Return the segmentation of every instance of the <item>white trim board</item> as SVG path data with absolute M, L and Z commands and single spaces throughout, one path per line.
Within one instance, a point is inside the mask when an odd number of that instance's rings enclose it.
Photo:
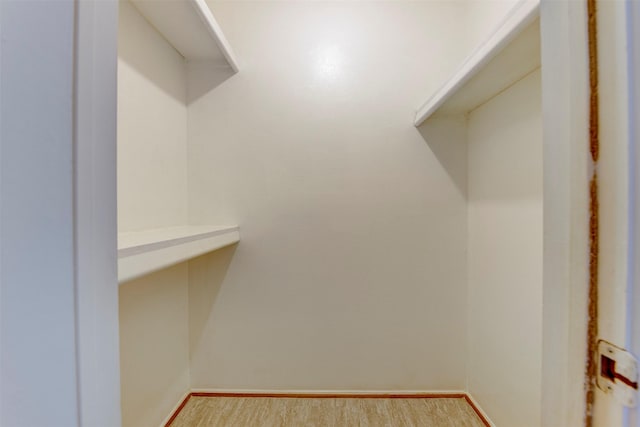
M 75 201 L 76 295 L 80 405 L 80 426 L 118 426 L 121 421 L 119 331 L 116 251 L 117 216 L 116 205 L 116 98 L 118 2 L 114 0 L 76 2 L 75 117 L 74 195 Z
M 638 169 L 640 162 L 640 122 L 636 120 L 630 120 L 629 139 L 629 162 L 630 177 L 629 190 L 629 204 L 630 208 L 629 223 L 629 256 L 628 265 L 630 269 L 629 276 L 627 306 L 627 329 L 626 346 L 636 357 L 640 357 L 640 198 L 638 194 L 640 187 L 640 173 Z M 628 26 L 629 56 L 628 60 L 629 102 L 629 117 L 637 117 L 640 112 L 640 3 L 628 0 L 627 5 L 628 13 L 627 18 Z M 626 427 L 632 427 L 640 424 L 640 407 L 627 410 L 625 415 Z

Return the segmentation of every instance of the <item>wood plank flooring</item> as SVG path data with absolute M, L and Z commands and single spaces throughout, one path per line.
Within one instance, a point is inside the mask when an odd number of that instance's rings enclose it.
M 401 427 L 484 427 L 484 424 L 464 398 L 294 398 L 272 397 L 204 397 L 192 396 L 170 426 L 174 427 L 245 427 L 300 426 L 369 427 L 378 426 Z

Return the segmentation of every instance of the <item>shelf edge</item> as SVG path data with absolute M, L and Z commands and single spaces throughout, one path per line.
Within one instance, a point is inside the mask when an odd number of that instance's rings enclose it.
M 239 242 L 240 238 L 239 229 L 236 228 L 219 234 L 168 246 L 159 248 L 129 256 L 123 257 L 118 259 L 118 283 L 124 283 L 202 255 Z
M 434 113 L 455 93 L 474 76 L 492 59 L 499 53 L 539 15 L 540 0 L 521 0 L 510 12 L 497 27 L 495 31 L 471 54 L 449 80 L 439 89 L 417 110 L 414 122 L 415 127 L 419 126 Z
M 182 236 L 175 237 L 152 242 L 134 245 L 122 248 L 118 248 L 118 258 L 120 259 L 152 251 L 180 245 L 195 241 L 239 231 L 239 226 L 223 226 L 223 228 Z
M 239 70 L 239 66 L 232 49 L 221 28 L 207 4 L 205 0 L 189 0 L 195 10 L 210 34 L 222 52 L 227 61 L 236 74 Z

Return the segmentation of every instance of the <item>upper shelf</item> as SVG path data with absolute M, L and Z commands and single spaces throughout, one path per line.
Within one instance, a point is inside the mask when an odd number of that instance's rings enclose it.
M 448 114 L 462 114 L 474 109 L 540 67 L 539 0 L 524 0 L 517 4 L 487 40 L 474 51 L 448 81 L 424 104 L 417 111 L 414 123 L 417 127 L 435 113 Z
M 239 231 L 238 226 L 180 226 L 136 232 L 118 233 L 118 282 L 124 282 L 215 250 L 230 245 L 239 241 Z
M 239 69 L 237 62 L 232 50 L 218 23 L 204 0 L 131 0 L 140 13 L 153 25 L 180 54 L 188 60 L 206 59 L 228 64 L 236 73 Z

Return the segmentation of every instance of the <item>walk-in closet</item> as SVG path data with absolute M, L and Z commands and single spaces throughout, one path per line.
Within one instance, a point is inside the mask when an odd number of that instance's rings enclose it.
M 99 0 L 15 1 L 0 1 L 0 168 L 0 297 L 0 425 L 10 427 L 384 426 L 633 427 L 638 422 L 637 304 L 640 284 L 637 178 L 638 45 L 640 7 L 632 0 L 382 0 Z
M 468 393 L 496 425 L 511 425 L 519 419 L 540 425 L 542 314 L 542 141 L 539 12 L 537 2 L 500 5 L 507 9 L 485 18 L 488 22 L 463 38 L 453 17 L 475 18 L 468 5 L 454 2 L 388 3 L 210 3 L 202 1 L 120 1 L 118 47 L 118 205 L 121 367 L 123 424 L 129 426 L 161 425 L 192 392 L 383 392 Z

